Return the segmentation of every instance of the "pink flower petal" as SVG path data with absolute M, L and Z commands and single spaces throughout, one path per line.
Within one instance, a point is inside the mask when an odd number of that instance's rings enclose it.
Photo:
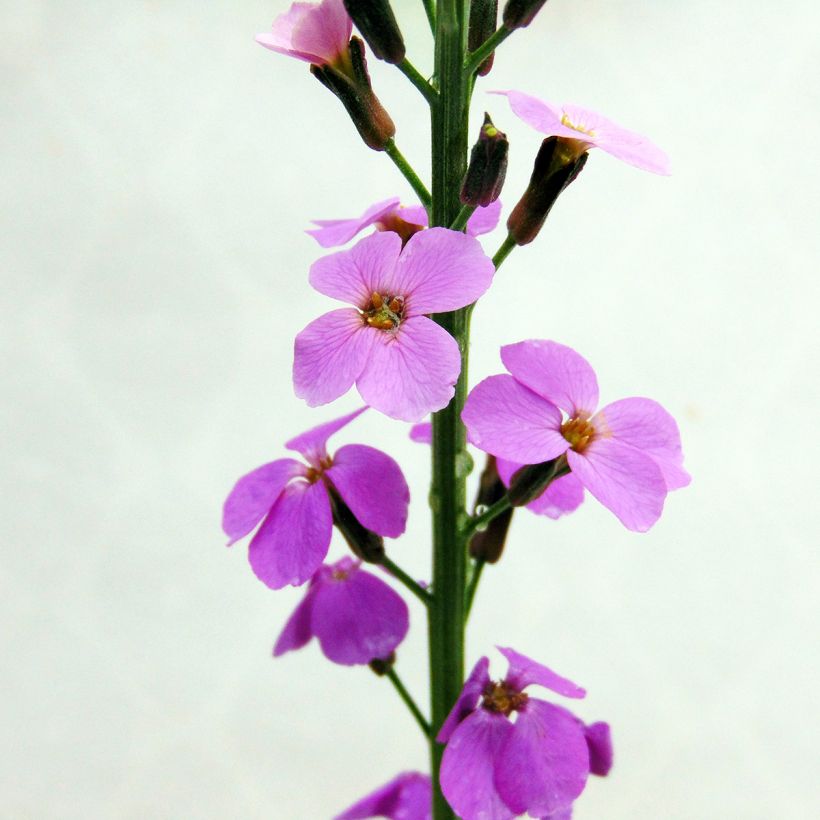
M 292 34 L 292 45 L 299 52 L 319 55 L 322 63 L 333 62 L 347 50 L 352 31 L 352 22 L 348 16 L 342 0 L 323 0 L 316 6 L 312 6 L 294 24 Z
M 383 536 L 397 539 L 405 530 L 410 496 L 408 487 L 400 467 L 391 457 L 376 449 L 363 445 L 348 445 L 338 450 L 333 458 L 333 465 L 325 474 L 337 489 L 342 498 L 363 526 Z
M 502 458 L 528 464 L 535 464 L 555 458 L 567 450 L 569 445 L 560 432 L 561 414 L 553 404 L 522 385 L 511 376 L 498 375 L 489 377 L 477 385 L 469 395 L 462 413 L 462 419 L 467 428 L 469 441 L 481 449 Z
M 310 323 L 295 339 L 293 372 L 294 390 L 297 396 L 306 400 L 310 406 L 325 404 L 344 394 L 352 385 L 363 369 L 378 332 L 366 326 L 357 311 L 349 308 L 344 308 L 327 313 Z
M 583 357 L 571 348 L 553 341 L 541 340 L 529 340 L 501 347 L 501 358 L 506 368 L 517 380 L 565 411 L 571 416 L 591 416 L 598 404 L 598 383 L 593 369 Z
M 384 293 L 388 287 L 402 247 L 401 237 L 392 232 L 376 232 L 361 239 L 352 248 L 327 255 L 314 262 L 309 273 L 309 282 L 320 293 L 349 303 L 360 308 L 365 306 L 374 292 Z
M 513 820 L 517 813 L 510 810 L 495 789 L 493 775 L 498 755 L 513 731 L 513 724 L 501 714 L 479 709 L 464 720 L 453 733 L 445 749 L 440 774 L 440 782 L 443 794 L 461 820 Z
M 344 416 L 317 426 L 291 439 L 285 444 L 286 448 L 300 452 L 312 466 L 319 467 L 319 461 L 327 456 L 326 442 L 331 436 L 346 426 L 367 410 L 366 406 Z
M 494 273 L 493 264 L 475 238 L 444 228 L 431 228 L 414 234 L 407 243 L 395 268 L 390 289 L 391 293 L 406 296 L 405 316 L 451 311 L 465 306 L 475 301 L 490 287 Z
M 287 458 L 268 463 L 256 469 L 239 479 L 224 502 L 222 525 L 224 532 L 230 537 L 229 546 L 252 531 L 265 515 L 269 512 L 289 481 L 298 476 L 307 474 L 305 466 L 293 459 Z
M 441 727 L 436 737 L 437 742 L 446 743 L 463 720 L 474 711 L 485 688 L 491 681 L 488 673 L 489 665 L 489 660 L 485 655 L 476 663 L 467 679 L 457 700 Z
M 305 231 L 310 235 L 323 247 L 327 248 L 344 245 L 360 232 L 366 228 L 378 222 L 386 216 L 396 210 L 399 204 L 399 198 L 392 198 L 371 205 L 361 216 L 351 219 L 323 220 L 312 220 L 319 227 Z
M 311 586 L 290 617 L 276 641 L 273 651 L 273 656 L 278 657 L 290 651 L 298 650 L 306 645 L 313 636 L 311 625 L 312 611 L 316 588 L 315 584 Z
M 538 685 L 551 690 L 565 697 L 578 699 L 586 697 L 586 690 L 569 680 L 560 676 L 547 667 L 512 649 L 498 646 L 497 648 L 509 662 L 509 667 L 505 680 L 520 691 L 531 685 Z
M 497 199 L 489 205 L 485 207 L 478 207 L 469 218 L 466 227 L 466 233 L 474 237 L 488 233 L 495 229 L 499 221 L 502 209 L 502 205 L 501 200 Z
M 588 748 L 590 760 L 590 773 L 599 776 L 607 776 L 612 767 L 613 761 L 613 747 L 611 737 L 611 730 L 609 724 L 605 722 L 597 722 L 589 725 L 585 725 L 583 729 Z
M 426 209 L 420 205 L 415 205 L 411 206 L 400 206 L 397 212 L 397 216 L 404 221 L 415 225 L 419 225 L 426 228 L 428 225 L 428 217 Z
M 570 473 L 552 481 L 542 495 L 527 505 L 527 509 L 538 515 L 544 515 L 555 520 L 577 509 L 584 500 L 584 491 L 583 486 L 574 475 Z M 508 487 L 515 472 L 524 465 L 504 459 L 498 458 L 497 463 L 498 473 L 503 483 Z
M 430 444 L 432 443 L 432 422 L 422 422 L 412 426 L 409 434 L 411 439 L 417 443 Z
M 652 458 L 628 445 L 612 439 L 595 439 L 582 454 L 569 450 L 568 459 L 571 470 L 596 499 L 614 513 L 629 530 L 645 532 L 660 518 L 667 490 L 661 470 Z
M 495 784 L 501 797 L 516 815 L 526 813 L 533 817 L 541 817 L 568 808 L 584 789 L 589 771 L 589 760 L 587 746 L 582 729 L 573 715 L 566 710 L 552 704 L 531 698 L 518 715 L 515 725 L 496 757 Z
M 269 588 L 278 589 L 288 585 L 298 586 L 308 580 L 320 566 L 327 553 L 331 537 L 332 519 L 329 499 L 325 487 L 320 483 L 309 485 L 303 480 L 289 485 L 283 492 L 251 542 L 249 550 L 249 561 L 254 572 Z
M 416 772 L 405 772 L 364 798 L 336 817 L 335 820 L 364 820 L 368 818 L 385 817 L 391 820 L 432 820 L 432 788 L 429 776 Z
M 565 136 L 577 138 L 578 134 L 561 123 L 562 112 L 560 108 L 537 98 L 518 91 L 509 90 L 507 91 L 492 91 L 488 93 L 506 96 L 514 114 L 531 127 L 548 136 Z
M 592 420 L 598 436 L 610 438 L 629 445 L 651 456 L 661 469 L 668 491 L 687 486 L 692 479 L 683 468 L 683 457 L 679 429 L 674 419 L 657 401 L 638 397 L 619 400 L 602 408 Z
M 395 334 L 373 330 L 375 339 L 362 373 L 357 380 L 357 387 L 364 401 L 372 407 L 393 418 L 406 421 L 417 421 L 429 413 L 443 408 L 448 404 L 454 393 L 454 386 L 460 371 L 460 357 L 457 344 L 451 336 L 433 321 L 421 315 L 404 320 Z

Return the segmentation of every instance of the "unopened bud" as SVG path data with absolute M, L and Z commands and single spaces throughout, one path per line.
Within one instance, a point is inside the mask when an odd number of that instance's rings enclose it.
M 507 226 L 510 236 L 517 245 L 524 245 L 533 241 L 542 227 L 552 207 L 561 193 L 577 176 L 585 165 L 588 155 L 579 141 L 552 136 L 543 141 L 535 161 L 534 167 L 528 187 L 508 219 Z
M 570 472 L 565 455 L 557 459 L 533 465 L 526 465 L 518 470 L 511 478 L 508 496 L 513 507 L 525 506 L 540 497 L 553 480 Z
M 485 113 L 484 122 L 480 131 L 478 141 L 473 146 L 467 171 L 460 192 L 460 199 L 462 204 L 485 207 L 497 199 L 501 192 L 506 177 L 509 145 L 505 134 L 494 127 L 489 114 Z
M 469 554 L 475 559 L 481 560 L 487 563 L 496 563 L 502 555 L 513 512 L 511 507 L 499 515 L 488 524 L 485 530 L 476 533 L 472 538 L 469 545 Z M 481 476 L 475 505 L 476 510 L 480 507 L 488 507 L 503 498 L 507 491 L 498 474 L 495 456 L 488 455 L 486 465 Z
M 363 526 L 333 487 L 328 487 L 331 503 L 333 522 L 355 555 L 363 561 L 371 563 L 380 563 L 385 553 L 383 537 Z
M 387 658 L 382 659 L 376 658 L 371 660 L 368 664 L 369 668 L 378 676 L 383 676 L 388 673 L 394 664 L 396 659 L 395 651 L 390 654 Z
M 503 23 L 506 28 L 510 30 L 526 27 L 531 23 L 539 11 L 545 4 L 547 0 L 508 0 L 503 11 Z
M 393 64 L 401 63 L 405 57 L 405 47 L 403 38 L 388 0 L 343 0 L 348 14 L 377 58 Z
M 468 48 L 470 52 L 476 51 L 496 30 L 498 0 L 472 0 L 470 5 L 468 37 Z M 488 74 L 492 67 L 494 56 L 494 51 L 482 62 L 476 73 L 481 76 Z

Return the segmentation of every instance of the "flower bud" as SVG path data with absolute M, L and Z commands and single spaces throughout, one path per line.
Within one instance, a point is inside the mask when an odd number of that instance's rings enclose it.
M 470 52 L 476 51 L 496 30 L 498 0 L 472 0 L 470 5 L 468 37 L 468 48 Z M 477 74 L 481 76 L 488 74 L 492 67 L 494 56 L 494 51 L 484 61 L 477 70 Z
M 531 23 L 539 11 L 545 4 L 547 0 L 508 0 L 503 11 L 503 23 L 506 28 L 510 30 L 526 27 Z
M 401 63 L 405 57 L 405 47 L 403 38 L 388 0 L 344 0 L 345 9 L 355 25 L 373 51 L 377 58 L 393 64 Z
M 499 515 L 490 522 L 485 530 L 475 533 L 472 538 L 469 545 L 469 554 L 475 559 L 482 560 L 488 563 L 496 563 L 502 555 L 513 512 L 512 508 Z M 481 476 L 475 504 L 476 510 L 480 507 L 488 507 L 504 497 L 507 491 L 498 474 L 495 456 L 488 455 L 486 465 Z
M 368 664 L 369 668 L 378 676 L 383 676 L 388 673 L 395 663 L 396 657 L 395 652 L 392 652 L 388 657 L 383 659 L 377 658 L 372 659 Z
M 374 563 L 380 563 L 385 553 L 383 537 L 364 527 L 332 486 L 328 486 L 334 524 L 356 556 L 365 562 Z
M 350 42 L 351 74 L 343 73 L 333 66 L 311 64 L 310 71 L 316 78 L 340 99 L 365 143 L 374 150 L 382 151 L 395 133 L 395 126 L 389 115 L 382 106 L 372 89 L 364 55 L 364 45 L 359 38 L 353 37 Z
M 557 459 L 533 465 L 526 465 L 514 473 L 511 479 L 508 495 L 512 507 L 518 507 L 527 505 L 542 495 L 552 481 L 570 472 L 565 455 Z
M 521 199 L 510 214 L 507 224 L 510 237 L 519 245 L 524 245 L 533 241 L 539 232 L 559 195 L 578 175 L 586 162 L 588 155 L 579 141 L 552 136 L 543 141 L 535 161 L 529 185 Z
M 506 176 L 509 145 L 505 134 L 496 129 L 491 120 L 489 114 L 485 113 L 484 122 L 479 134 L 478 140 L 472 149 L 470 160 L 460 193 L 460 199 L 463 204 L 485 207 L 494 201 L 499 197 Z

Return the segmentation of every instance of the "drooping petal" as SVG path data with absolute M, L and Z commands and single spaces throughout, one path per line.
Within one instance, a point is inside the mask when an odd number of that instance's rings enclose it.
M 411 439 L 417 443 L 430 444 L 432 443 L 432 422 L 422 422 L 412 426 L 409 434 Z
M 597 500 L 613 512 L 628 529 L 639 532 L 647 531 L 660 517 L 667 492 L 666 484 L 660 469 L 652 458 L 630 446 L 612 439 L 595 439 L 582 454 L 569 450 L 568 461 L 572 472 Z
M 348 250 L 339 251 L 320 258 L 310 267 L 309 278 L 310 285 L 324 295 L 347 302 L 359 308 L 365 307 L 374 291 L 384 294 L 389 285 L 402 247 L 401 238 L 393 232 L 376 232 L 363 238 Z
M 405 637 L 409 626 L 408 608 L 401 596 L 379 578 L 363 570 L 353 570 L 340 579 L 331 578 L 318 587 L 313 607 L 311 625 L 325 655 L 334 662 L 342 665 L 366 664 L 375 659 L 387 658 Z
M 443 794 L 461 820 L 513 820 L 517 813 L 510 810 L 497 791 L 494 782 L 494 772 L 498 756 L 511 734 L 514 726 L 503 715 L 480 708 L 464 720 L 453 733 L 444 751 L 440 774 L 440 782 Z
M 466 233 L 474 237 L 488 233 L 495 229 L 499 220 L 502 208 L 501 200 L 497 200 L 484 207 L 478 207 L 469 218 L 466 227 Z
M 288 620 L 274 645 L 273 656 L 278 657 L 290 651 L 299 649 L 306 645 L 313 636 L 311 625 L 312 612 L 316 589 L 316 585 L 312 585 L 308 590 Z
M 293 381 L 295 394 L 306 401 L 311 406 L 326 404 L 347 392 L 362 371 L 374 342 L 376 331 L 363 323 L 357 311 L 349 308 L 342 308 L 325 314 L 312 322 L 296 336 L 294 347 Z
M 265 515 L 269 512 L 289 481 L 294 478 L 306 473 L 306 467 L 295 459 L 285 458 L 263 465 L 239 479 L 224 502 L 222 524 L 223 530 L 230 539 L 229 546 L 252 531 Z
M 329 499 L 325 487 L 320 483 L 312 484 L 302 481 L 289 484 L 283 492 L 251 542 L 249 549 L 249 561 L 254 572 L 269 588 L 278 589 L 288 585 L 298 586 L 308 580 L 320 566 L 327 553 L 331 539 L 332 519 Z
M 512 649 L 498 646 L 498 649 L 509 662 L 509 668 L 505 680 L 519 691 L 530 685 L 539 685 L 566 697 L 579 699 L 586 697 L 586 690 L 569 680 L 558 675 L 547 667 Z
M 501 347 L 501 358 L 505 367 L 518 381 L 564 410 L 571 416 L 591 416 L 597 407 L 599 395 L 596 375 L 587 360 L 571 348 L 555 342 L 546 340 L 529 340 Z
M 494 266 L 476 239 L 459 232 L 443 228 L 432 228 L 415 233 L 407 243 L 395 268 L 391 282 L 391 292 L 405 297 L 405 317 L 454 310 L 474 302 L 490 287 L 494 273 Z
M 584 733 L 588 748 L 590 763 L 590 773 L 599 776 L 607 776 L 612 767 L 613 761 L 613 747 L 611 737 L 611 730 L 609 724 L 605 722 L 597 722 L 592 724 L 584 726 Z
M 467 428 L 469 440 L 477 447 L 496 456 L 525 464 L 536 464 L 555 458 L 567 450 L 569 445 L 560 432 L 561 414 L 553 404 L 522 385 L 511 376 L 503 374 L 489 377 L 478 384 L 469 395 L 462 413 L 462 420 Z
M 614 402 L 601 409 L 592 420 L 597 436 L 608 438 L 627 444 L 651 456 L 661 469 L 668 491 L 688 486 L 692 478 L 683 468 L 683 457 L 679 429 L 673 417 L 656 401 L 646 398 L 633 397 Z
M 573 474 L 569 473 L 552 481 L 544 492 L 538 498 L 526 505 L 527 509 L 538 515 L 544 515 L 555 520 L 577 509 L 584 500 L 584 493 L 583 486 Z M 497 469 L 503 483 L 508 487 L 514 473 L 524 465 L 504 459 L 498 458 L 497 463 Z
M 565 709 L 546 702 L 531 698 L 519 713 L 512 731 L 496 757 L 495 784 L 500 796 L 515 814 L 529 813 L 533 817 L 543 817 L 569 807 L 584 789 L 589 771 L 589 759 L 586 741 L 582 730 L 574 716 Z
M 270 50 L 308 62 L 322 64 L 325 60 L 317 54 L 297 51 L 293 44 L 293 29 L 311 7 L 310 3 L 293 3 L 287 12 L 280 14 L 274 21 L 270 32 L 259 33 L 255 38 L 257 42 Z
M 323 0 L 318 5 L 305 12 L 293 27 L 292 38 L 293 47 L 300 53 L 310 53 L 318 55 L 322 62 L 333 62 L 347 50 L 352 31 L 352 22 L 348 16 L 342 0 Z
M 385 817 L 391 820 L 432 820 L 432 788 L 429 776 L 416 772 L 404 772 L 388 783 L 362 799 L 334 819 L 337 820 L 364 820 L 368 818 Z
M 548 136 L 565 136 L 577 139 L 578 134 L 561 123 L 562 111 L 559 107 L 546 102 L 519 91 L 508 90 L 506 91 L 492 91 L 488 93 L 506 96 L 514 114 L 531 127 Z
M 358 217 L 350 219 L 322 220 L 312 220 L 319 227 L 305 231 L 310 235 L 323 247 L 328 248 L 344 245 L 360 232 L 366 228 L 378 222 L 387 215 L 396 210 L 400 200 L 395 197 L 373 204 Z
M 412 206 L 401 206 L 397 211 L 397 216 L 404 221 L 416 225 L 424 227 L 428 227 L 428 216 L 424 207 L 420 205 L 414 205 Z
M 409 489 L 400 467 L 394 459 L 377 449 L 363 445 L 348 445 L 339 449 L 333 457 L 333 466 L 324 473 L 335 486 L 342 498 L 363 526 L 383 536 L 397 538 L 405 531 L 409 500 Z
M 327 456 L 326 442 L 329 438 L 359 416 L 369 408 L 365 406 L 351 413 L 313 428 L 286 442 L 285 447 L 299 452 L 314 466 L 319 466 L 318 461 Z
M 483 691 L 490 682 L 488 671 L 489 667 L 489 660 L 485 655 L 477 661 L 465 683 L 457 700 L 441 727 L 435 740 L 440 743 L 446 743 L 460 723 L 475 710 Z
M 457 343 L 443 328 L 423 315 L 403 320 L 396 334 L 373 330 L 375 340 L 362 373 L 357 380 L 357 387 L 364 401 L 372 407 L 393 418 L 406 421 L 417 421 L 429 413 L 443 408 L 448 404 L 454 393 L 454 386 L 460 371 L 460 356 Z

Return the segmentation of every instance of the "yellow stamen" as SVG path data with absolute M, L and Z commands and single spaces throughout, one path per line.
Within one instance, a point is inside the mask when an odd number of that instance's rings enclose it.
M 595 435 L 595 429 L 588 419 L 583 417 L 577 417 L 568 420 L 563 423 L 561 427 L 561 432 L 563 436 L 570 444 L 571 449 L 580 453 L 586 448 Z

